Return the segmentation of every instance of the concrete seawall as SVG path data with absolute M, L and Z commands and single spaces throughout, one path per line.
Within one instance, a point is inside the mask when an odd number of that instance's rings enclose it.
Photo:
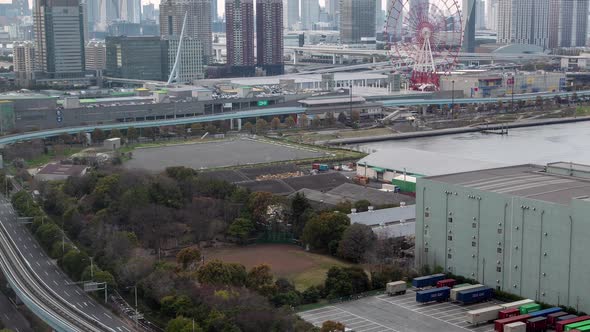
M 406 133 L 367 137 L 337 139 L 321 142 L 321 144 L 330 145 L 343 145 L 365 143 L 392 140 L 399 140 L 424 137 L 428 137 L 448 135 L 475 132 L 480 132 L 487 129 L 498 128 L 502 127 L 506 129 L 519 128 L 538 126 L 570 123 L 586 121 L 590 121 L 590 116 L 583 116 L 581 117 L 574 117 L 554 119 L 544 119 L 524 121 L 505 123 L 497 123 L 486 125 L 482 125 L 470 127 L 463 127 L 434 130 Z

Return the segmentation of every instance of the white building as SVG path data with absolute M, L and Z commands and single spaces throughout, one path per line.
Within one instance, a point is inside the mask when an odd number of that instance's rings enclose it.
M 370 226 L 375 234 L 380 237 L 387 238 L 391 238 L 407 236 L 413 236 L 415 233 L 415 226 L 416 212 L 415 205 L 411 205 L 407 206 L 402 206 L 394 208 L 390 208 L 377 210 L 371 210 L 359 213 L 353 212 L 348 215 L 352 224 L 356 223 Z
M 498 25 L 498 43 L 503 44 L 530 44 L 542 47 L 547 48 L 549 44 L 549 28 L 548 24 L 550 16 L 549 13 L 550 9 L 549 0 L 499 0 Z

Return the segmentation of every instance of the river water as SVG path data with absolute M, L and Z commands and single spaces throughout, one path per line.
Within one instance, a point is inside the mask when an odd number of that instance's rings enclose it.
M 394 150 L 401 147 L 439 153 L 454 156 L 510 165 L 527 163 L 546 164 L 551 162 L 562 161 L 586 164 L 590 164 L 590 122 L 573 123 L 514 129 L 510 130 L 509 135 L 503 135 L 472 133 L 458 134 L 445 136 L 429 137 L 366 143 L 354 147 L 366 152 L 372 152 L 386 150 Z

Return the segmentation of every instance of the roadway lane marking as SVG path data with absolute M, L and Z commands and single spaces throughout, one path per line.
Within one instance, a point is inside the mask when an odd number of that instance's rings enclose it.
M 34 258 L 32 254 L 32 253 L 29 252 L 30 257 L 33 258 Z
M 41 267 L 40 263 L 38 261 L 34 262 L 40 267 Z
M 77 290 L 74 291 L 79 295 L 83 295 Z
M 64 294 L 66 294 L 66 296 L 70 297 L 70 294 L 65 290 L 64 289 Z
M 6 319 L 9 320 L 10 320 L 10 317 L 5 313 L 3 314 Z
M 54 280 L 53 279 L 53 283 L 57 286 L 60 285 Z
M 83 302 L 83 303 L 87 308 L 88 306 L 87 302 Z
M 122 326 L 123 329 L 127 331 L 132 332 L 124 326 Z
M 119 327 L 116 328 L 120 331 L 124 331 Z
M 35 244 L 33 244 L 33 246 L 36 250 L 37 249 L 37 245 Z
M 27 249 L 28 251 L 28 246 L 27 248 L 26 244 L 23 245 L 24 249 Z
M 48 272 L 46 271 L 43 272 L 47 275 L 45 276 L 49 276 Z
M 105 312 L 102 313 L 107 317 L 112 320 L 112 317 Z
M 99 319 L 96 315 L 92 314 L 92 318 L 93 316 L 98 322 L 99 320 Z

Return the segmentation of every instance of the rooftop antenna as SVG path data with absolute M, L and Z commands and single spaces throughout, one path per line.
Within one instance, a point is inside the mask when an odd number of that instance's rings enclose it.
M 178 68 L 180 57 L 181 49 L 184 37 L 186 23 L 187 21 L 188 10 L 185 14 L 183 21 L 180 38 L 174 64 L 168 80 L 166 84 L 171 84 L 174 79 L 178 82 L 179 78 Z

